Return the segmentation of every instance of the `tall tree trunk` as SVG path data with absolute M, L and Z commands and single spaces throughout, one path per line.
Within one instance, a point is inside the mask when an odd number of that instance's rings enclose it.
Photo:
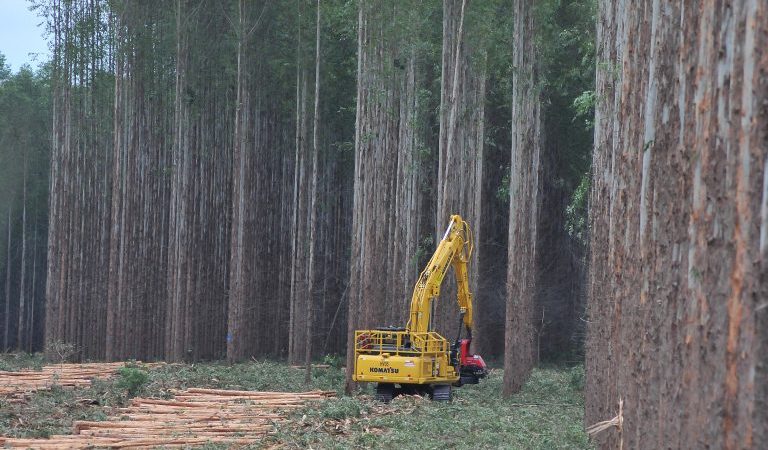
M 60 143 L 63 130 L 62 119 L 63 67 L 61 17 L 60 0 L 56 0 L 52 14 L 53 41 L 52 70 L 51 80 L 52 88 L 52 144 L 49 175 L 50 179 L 48 193 L 48 211 L 49 217 L 59 217 L 59 212 L 61 180 L 60 174 L 61 158 Z M 46 269 L 45 307 L 47 316 L 44 333 L 44 341 L 46 345 L 54 337 L 56 328 L 53 323 L 59 317 L 59 299 L 53 296 L 59 292 L 58 279 L 60 269 L 58 265 L 60 249 L 58 247 L 60 222 L 50 220 L 47 239 L 47 253 L 48 261 Z
M 295 310 L 296 300 L 298 249 L 300 239 L 298 225 L 299 216 L 300 176 L 302 155 L 301 150 L 301 143 L 302 137 L 300 131 L 302 118 L 300 113 L 303 93 L 301 81 L 302 51 L 301 1 L 297 0 L 297 8 L 296 12 L 297 20 L 296 70 L 295 121 L 294 137 L 295 141 L 294 156 L 291 232 L 291 271 L 289 283 L 289 318 L 288 355 L 294 355 L 294 331 L 296 327 L 296 317 Z
M 307 68 L 302 66 L 298 77 L 300 104 L 297 111 L 296 138 L 296 169 L 294 186 L 296 190 L 294 196 L 295 206 L 293 226 L 295 230 L 294 251 L 292 268 L 291 313 L 291 327 L 289 336 L 290 342 L 288 355 L 289 361 L 293 364 L 300 364 L 303 360 L 305 353 L 304 347 L 306 336 L 307 280 L 308 249 L 310 244 L 308 240 L 308 206 L 310 190 L 307 186 L 309 173 L 307 169 L 307 145 L 306 141 L 307 129 Z
M 441 174 L 448 173 L 451 168 L 451 163 L 454 158 L 453 151 L 455 144 L 460 74 L 463 69 L 462 53 L 465 15 L 467 0 L 461 0 L 460 7 L 450 0 L 445 0 L 444 4 L 443 37 L 443 73 L 442 82 L 445 88 L 441 93 L 442 104 L 441 109 L 446 110 L 446 120 L 440 122 L 445 130 L 440 129 L 446 136 L 444 148 L 445 156 L 444 167 L 441 163 Z M 448 209 L 448 191 L 452 188 L 445 178 L 439 185 L 441 192 L 439 204 L 439 211 L 444 212 Z M 459 21 L 455 30 L 448 23 Z M 441 136 L 441 145 L 443 140 Z
M 506 396 L 519 391 L 535 364 L 534 329 L 533 324 L 535 309 L 537 253 L 536 249 L 539 205 L 539 179 L 541 144 L 541 113 L 535 40 L 536 27 L 534 5 L 524 0 L 514 0 L 514 13 L 512 112 L 513 138 L 512 142 L 510 184 L 510 220 L 509 224 L 506 326 L 505 330 L 504 391 Z
M 178 361 L 184 358 L 183 335 L 185 326 L 184 305 L 186 298 L 184 287 L 187 263 L 185 247 L 187 238 L 186 219 L 188 201 L 187 184 L 189 177 L 189 155 L 187 130 L 189 126 L 187 105 L 184 100 L 188 94 L 186 81 L 187 77 L 188 49 L 185 18 L 188 13 L 185 9 L 186 4 L 185 0 L 177 0 L 176 11 L 176 41 L 177 45 L 176 60 L 176 67 L 173 164 L 171 187 L 171 214 L 170 225 L 171 235 L 169 242 L 168 310 L 165 343 L 165 355 L 169 360 Z
M 311 191 L 309 229 L 309 251 L 307 277 L 307 297 L 306 320 L 305 364 L 306 366 L 305 383 L 309 383 L 311 379 L 311 371 L 313 332 L 313 314 L 315 300 L 316 260 L 317 218 L 318 176 L 319 169 L 318 164 L 319 145 L 318 140 L 319 112 L 320 77 L 320 31 L 321 17 L 320 0 L 317 0 L 316 33 L 314 109 L 313 118 L 312 170 L 310 192 Z
M 3 351 L 7 351 L 9 349 L 10 325 L 10 303 L 11 299 L 10 295 L 11 265 L 11 254 L 12 218 L 12 207 L 9 205 L 8 220 L 7 226 L 8 228 L 8 233 L 6 251 L 7 255 L 6 262 L 5 300 L 4 330 Z
M 238 0 L 238 24 L 237 29 L 238 41 L 237 48 L 236 103 L 234 133 L 234 148 L 233 153 L 234 169 L 232 185 L 232 196 L 233 208 L 231 245 L 230 282 L 228 317 L 227 348 L 227 358 L 230 363 L 244 358 L 242 352 L 246 348 L 244 334 L 247 323 L 244 316 L 245 312 L 245 290 L 243 284 L 243 258 L 245 225 L 243 220 L 245 205 L 245 173 L 246 169 L 245 158 L 245 138 L 243 130 L 243 121 L 245 113 L 244 102 L 244 87 L 243 69 L 245 48 L 244 0 Z
M 356 151 L 354 175 L 353 202 L 353 215 L 351 257 L 351 267 L 356 268 L 351 271 L 349 285 L 351 289 L 348 302 L 347 341 L 345 385 L 345 393 L 350 394 L 355 387 L 352 377 L 351 371 L 354 366 L 354 337 L 361 315 L 359 309 L 360 296 L 358 292 L 362 287 L 360 275 L 356 275 L 356 270 L 361 270 L 359 265 L 362 261 L 361 254 L 363 250 L 362 227 L 362 222 L 364 215 L 364 207 L 361 200 L 363 193 L 363 171 L 362 158 L 358 157 L 357 149 L 361 144 L 361 138 L 364 117 L 362 111 L 364 101 L 362 97 L 363 92 L 363 63 L 367 56 L 367 43 L 365 38 L 367 31 L 366 21 L 367 16 L 364 12 L 364 3 L 361 3 L 358 8 L 357 83 L 355 136 L 355 147 Z
M 25 148 L 24 153 L 24 166 L 22 194 L 22 231 L 21 235 L 22 245 L 19 286 L 19 306 L 18 311 L 17 348 L 21 350 L 26 348 L 25 341 L 27 337 L 26 322 L 27 309 L 26 300 L 26 268 L 27 246 L 27 237 L 26 233 L 27 223 L 27 177 L 28 163 L 27 151 Z
M 708 447 L 729 449 L 762 448 L 767 438 L 765 349 L 768 342 L 766 261 L 768 244 L 768 106 L 768 4 L 761 0 L 748 0 L 727 5 L 708 3 L 697 8 L 648 0 L 641 2 L 600 2 L 598 41 L 597 105 L 591 217 L 591 263 L 587 354 L 586 423 L 614 417 L 619 399 L 623 400 L 624 428 L 604 433 L 597 444 L 602 448 Z
M 305 356 L 306 331 L 307 285 L 308 245 L 307 239 L 308 229 L 308 206 L 309 198 L 307 160 L 307 69 L 304 63 L 304 48 L 302 44 L 303 28 L 301 1 L 297 1 L 296 93 L 295 140 L 294 183 L 292 233 L 293 242 L 291 272 L 288 360 L 293 364 L 300 364 Z
M 37 297 L 37 293 L 36 289 L 37 285 L 37 266 L 38 238 L 38 234 L 37 221 L 33 227 L 34 231 L 32 258 L 32 273 L 30 299 L 28 320 L 27 324 L 28 336 L 27 346 L 25 350 L 29 353 L 31 353 L 37 349 L 36 336 L 37 323 L 35 314 L 37 309 L 36 301 Z
M 121 109 L 123 105 L 123 72 L 124 58 L 117 58 L 115 68 L 113 128 L 114 132 L 112 180 L 112 197 L 110 227 L 109 273 L 108 278 L 105 356 L 108 362 L 121 357 L 120 352 L 117 348 L 119 344 L 118 325 L 122 318 L 120 314 L 122 295 L 120 280 L 122 271 L 120 265 L 120 246 L 123 241 L 120 237 L 123 229 L 121 220 L 123 207 L 122 202 L 123 196 L 119 194 L 122 187 L 123 172 L 125 164 L 123 157 L 124 140 L 124 133 L 122 120 L 123 116 Z M 119 30 L 115 38 L 120 42 L 121 36 Z

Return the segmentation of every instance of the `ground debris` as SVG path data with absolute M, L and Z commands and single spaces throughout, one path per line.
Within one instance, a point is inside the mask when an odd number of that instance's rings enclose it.
M 13 402 L 24 402 L 29 394 L 35 391 L 49 389 L 55 386 L 67 388 L 86 387 L 90 386 L 93 379 L 98 378 L 105 379 L 113 377 L 120 369 L 131 364 L 140 364 L 144 367 L 158 366 L 165 363 L 152 363 L 148 364 L 119 362 L 115 363 L 93 363 L 73 364 L 67 363 L 44 366 L 41 370 L 0 371 L 0 396 L 7 397 Z
M 105 421 L 75 421 L 72 435 L 54 435 L 47 439 L 39 439 L 0 437 L 0 445 L 9 448 L 57 449 L 101 447 L 99 448 L 154 448 L 159 446 L 170 448 L 197 446 L 212 443 L 218 443 L 230 446 L 242 446 L 254 443 L 275 432 L 274 424 L 286 420 L 285 410 L 304 407 L 307 402 L 316 401 L 335 396 L 333 391 L 313 391 L 298 393 L 224 390 L 194 388 L 175 392 L 174 399 L 134 398 L 128 407 L 118 408 Z

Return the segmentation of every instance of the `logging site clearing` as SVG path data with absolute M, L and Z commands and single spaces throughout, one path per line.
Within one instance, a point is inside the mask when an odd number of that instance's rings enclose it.
M 541 448 L 591 448 L 583 428 L 583 367 L 536 369 L 521 392 L 508 400 L 499 399 L 503 371 L 492 369 L 484 384 L 457 391 L 451 403 L 430 402 L 426 397 L 402 395 L 387 404 L 375 401 L 371 391 L 354 396 L 343 395 L 344 371 L 334 357 L 314 367 L 311 385 L 303 384 L 304 370 L 274 361 L 259 361 L 230 365 L 222 363 L 182 364 L 144 363 L 139 362 L 76 364 L 45 362 L 40 355 L 4 354 L 0 359 L 0 441 L 6 448 L 62 449 L 67 448 L 318 448 L 389 447 L 408 448 Z
M 768 450 L 768 0 L 710 1 L 608 0 L 0 0 L 0 448 L 100 448 L 433 449 Z

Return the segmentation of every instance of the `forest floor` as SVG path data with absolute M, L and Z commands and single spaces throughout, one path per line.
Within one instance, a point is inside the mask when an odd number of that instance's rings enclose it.
M 31 393 L 23 404 L 0 399 L 0 435 L 12 437 L 46 437 L 51 435 L 72 433 L 74 421 L 104 421 L 113 409 L 126 405 L 134 396 L 168 398 L 173 390 L 197 387 L 244 390 L 300 392 L 315 389 L 338 391 L 339 396 L 290 412 L 288 421 L 275 425 L 275 432 L 256 447 L 285 448 L 368 448 L 440 449 L 451 448 L 587 449 L 591 447 L 583 427 L 583 387 L 584 373 L 582 367 L 546 367 L 535 370 L 522 392 L 509 399 L 501 399 L 502 370 L 492 370 L 490 376 L 479 385 L 456 389 L 453 403 L 441 404 L 417 397 L 398 397 L 388 406 L 373 401 L 370 388 L 353 397 L 342 396 L 344 375 L 336 360 L 329 360 L 330 367 L 314 369 L 312 384 L 304 385 L 304 371 L 279 362 L 261 361 L 232 365 L 222 363 L 172 364 L 146 368 L 140 366 L 122 371 L 114 378 L 94 381 L 90 386 L 71 389 L 57 388 Z M 0 354 L 0 371 L 42 367 L 43 358 L 36 355 Z M 212 444 L 204 448 L 227 448 Z

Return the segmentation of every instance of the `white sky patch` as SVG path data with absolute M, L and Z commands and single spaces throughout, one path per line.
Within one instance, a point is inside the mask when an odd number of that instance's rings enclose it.
M 15 73 L 25 63 L 34 68 L 47 61 L 50 56 L 45 31 L 44 19 L 37 16 L 37 13 L 29 10 L 30 4 L 27 0 L 0 0 L 0 52 L 6 57 L 6 63 Z

